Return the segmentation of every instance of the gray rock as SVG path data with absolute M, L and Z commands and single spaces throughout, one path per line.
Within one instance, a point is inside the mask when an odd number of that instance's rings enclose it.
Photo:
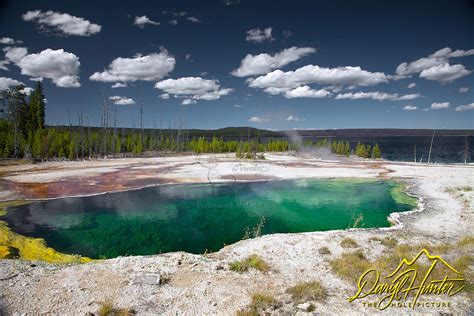
M 311 304 L 307 302 L 305 303 L 304 303 L 297 305 L 297 308 L 301 310 L 307 311 L 311 305 Z
M 160 285 L 160 274 L 137 274 L 139 275 L 135 275 L 132 282 L 134 284 L 139 284 L 156 285 Z

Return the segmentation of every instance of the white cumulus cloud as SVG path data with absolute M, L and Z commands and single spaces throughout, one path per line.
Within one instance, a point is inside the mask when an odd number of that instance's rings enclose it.
M 435 110 L 440 109 L 444 109 L 449 108 L 450 104 L 449 102 L 444 102 L 438 103 L 436 102 L 431 104 L 431 109 Z
M 1 38 L 0 39 L 0 44 L 13 45 L 18 44 L 22 44 L 22 41 L 18 40 L 15 40 L 11 38 L 7 37 L 3 37 Z
M 460 112 L 458 111 L 474 110 L 474 103 L 469 103 L 471 104 L 461 105 L 456 107 L 454 110 Z
M 268 27 L 263 29 L 257 28 L 252 29 L 248 31 L 247 32 L 246 40 L 250 42 L 257 43 L 270 42 L 274 40 L 272 36 L 272 27 Z
M 422 97 L 420 94 L 414 94 L 400 95 L 396 93 L 392 94 L 381 92 L 358 92 L 356 93 L 350 93 L 338 94 L 334 99 L 353 99 L 351 100 L 360 99 L 371 99 L 381 101 L 393 101 L 410 100 Z
M 26 87 L 21 90 L 19 91 L 21 92 L 28 96 L 34 91 L 34 89 L 30 87 Z
M 79 76 L 78 76 L 80 64 L 79 59 L 75 54 L 67 52 L 62 49 L 55 50 L 47 49 L 35 54 L 26 54 L 26 49 L 18 51 L 12 54 L 13 50 L 9 50 L 6 54 L 6 57 L 9 58 L 20 68 L 23 75 L 27 75 L 39 80 L 42 78 L 50 78 L 57 87 L 80 87 Z
M 323 98 L 331 96 L 332 94 L 330 91 L 323 89 L 318 90 L 314 89 L 312 89 L 308 86 L 301 86 L 294 89 L 286 91 L 285 92 L 284 96 L 289 99 L 296 98 Z
M 192 16 L 188 17 L 187 16 L 187 20 L 194 23 L 201 23 L 201 20 L 199 18 Z
M 198 101 L 191 99 L 184 99 L 181 104 L 183 105 L 187 105 L 194 104 Z
M 122 96 L 118 96 L 117 95 L 113 96 L 110 96 L 109 99 L 115 102 L 114 103 L 114 104 L 119 105 L 131 105 L 135 104 L 135 101 L 131 98 L 126 97 Z
M 468 70 L 461 64 L 451 65 L 448 63 L 443 63 L 445 64 L 438 65 L 424 70 L 420 73 L 420 77 L 430 80 L 434 80 L 443 83 L 449 83 L 455 80 L 465 76 L 472 72 Z
M 0 63 L 0 69 L 2 70 L 9 71 L 8 67 L 6 65 L 10 64 L 10 61 L 8 60 L 1 60 Z
M 416 106 L 411 105 L 407 105 L 403 107 L 403 110 L 410 111 L 414 111 L 418 109 L 418 107 Z
M 304 119 L 298 118 L 300 117 L 293 115 L 291 115 L 287 117 L 286 120 L 289 121 L 293 121 L 297 122 L 304 121 Z
M 29 11 L 22 15 L 23 20 L 33 22 L 39 25 L 40 29 L 45 31 L 59 33 L 63 35 L 88 36 L 101 32 L 101 26 L 91 22 L 81 17 L 78 17 L 65 13 L 50 11 L 43 12 L 39 10 L 34 11 Z
M 382 83 L 386 83 L 390 80 L 388 76 L 381 72 L 371 72 L 361 69 L 358 65 L 357 67 L 349 66 L 333 68 L 326 68 L 315 65 L 307 65 L 292 71 L 285 72 L 279 69 L 260 77 L 247 79 L 247 82 L 250 87 L 263 89 L 268 93 L 277 94 L 302 86 L 314 83 L 315 84 L 341 86 L 373 86 Z
M 249 118 L 249 122 L 257 123 L 261 123 L 266 122 L 269 120 L 265 119 L 255 116 L 253 116 Z
M 408 86 L 409 89 L 411 89 L 416 87 L 416 83 L 410 83 Z
M 13 86 L 19 85 L 23 83 L 17 80 L 5 77 L 0 77 L 0 91 L 6 90 Z
M 14 63 L 15 63 L 19 62 L 22 58 L 26 56 L 28 52 L 26 47 L 6 47 L 2 50 L 6 53 L 5 54 L 6 59 Z
M 119 82 L 115 83 L 110 87 L 114 89 L 117 88 L 122 88 L 127 87 L 127 84 L 126 83 L 122 83 Z
M 448 83 L 467 75 L 471 72 L 462 65 L 458 64 L 454 65 L 450 65 L 449 62 L 451 58 L 465 57 L 466 56 L 474 55 L 474 49 L 466 50 L 459 50 L 453 51 L 450 47 L 445 47 L 426 57 L 421 58 L 412 62 L 405 62 L 399 65 L 396 70 L 397 75 L 402 77 L 420 73 L 420 77 L 430 80 L 435 80 L 441 83 Z
M 160 53 L 155 53 L 148 55 L 138 55 L 132 58 L 123 58 L 121 57 L 114 59 L 107 69 L 102 72 L 96 72 L 88 78 L 93 81 L 110 82 L 132 82 L 140 80 L 147 81 L 152 81 L 161 79 L 174 69 L 175 63 L 175 58 L 169 55 L 165 50 Z
M 238 77 L 242 77 L 268 73 L 270 71 L 284 66 L 292 62 L 296 61 L 305 56 L 316 52 L 316 49 L 309 47 L 292 47 L 283 50 L 273 55 L 271 55 L 264 53 L 257 55 L 248 54 L 241 62 L 240 67 L 232 72 L 231 74 Z
M 162 90 L 165 93 L 173 95 L 177 97 L 182 97 L 187 99 L 200 100 L 216 100 L 223 96 L 227 95 L 233 91 L 233 89 L 227 88 L 222 88 L 217 80 L 206 79 L 199 77 L 183 77 L 176 79 L 166 79 L 155 84 L 155 88 Z
M 160 25 L 160 23 L 152 20 L 150 19 L 145 15 L 143 16 L 136 16 L 134 20 L 134 25 L 136 25 L 141 28 L 144 28 L 146 24 L 156 25 L 156 26 Z
M 469 91 L 469 88 L 467 87 L 463 87 L 459 88 L 459 90 L 460 93 L 465 93 Z

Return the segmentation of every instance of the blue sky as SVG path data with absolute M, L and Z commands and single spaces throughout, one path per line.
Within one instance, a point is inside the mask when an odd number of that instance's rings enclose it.
M 0 89 L 21 81 L 28 87 L 34 87 L 34 79 L 42 79 L 47 99 L 47 124 L 68 124 L 68 110 L 74 120 L 81 109 L 92 125 L 99 125 L 102 100 L 106 97 L 112 108 L 117 106 L 119 126 L 139 126 L 139 103 L 143 100 L 146 127 L 175 125 L 181 118 L 187 121 L 188 127 L 209 129 L 230 126 L 251 126 L 268 129 L 389 128 L 474 128 L 474 5 L 468 1 L 235 1 L 227 0 L 205 1 L 135 1 L 3 1 L 0 5 Z M 118 83 L 127 87 L 111 88 Z

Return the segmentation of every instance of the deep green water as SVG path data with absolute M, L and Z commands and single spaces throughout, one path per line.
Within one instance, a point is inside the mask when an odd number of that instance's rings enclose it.
M 355 218 L 362 214 L 363 220 L 358 227 L 381 227 L 390 226 L 386 216 L 395 211 L 406 211 L 413 208 L 413 201 L 400 192 L 400 185 L 390 181 L 327 180 L 287 180 L 281 181 L 220 184 L 182 185 L 171 185 L 95 196 L 42 201 L 10 208 L 4 218 L 14 231 L 27 236 L 44 238 L 48 245 L 61 252 L 79 254 L 93 258 L 114 257 L 121 255 L 144 255 L 175 251 L 185 251 L 195 253 L 218 250 L 225 244 L 231 244 L 243 238 L 246 228 L 252 229 L 265 217 L 262 234 L 297 232 L 322 231 L 347 228 L 353 225 Z

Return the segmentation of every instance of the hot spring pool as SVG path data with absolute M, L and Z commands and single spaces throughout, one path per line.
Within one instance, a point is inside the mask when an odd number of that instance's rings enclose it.
M 251 231 L 264 219 L 261 234 L 321 231 L 350 228 L 358 217 L 364 219 L 358 221 L 358 227 L 385 227 L 390 225 L 386 218 L 392 212 L 410 211 L 417 201 L 402 192 L 400 184 L 392 181 L 350 180 L 300 180 L 214 184 L 198 184 L 170 185 L 102 195 L 41 201 L 9 208 L 3 218 L 14 231 L 26 236 L 44 238 L 47 244 L 60 252 L 78 254 L 94 258 L 108 258 L 124 255 L 144 255 L 175 251 L 184 251 L 195 253 L 214 251 L 243 238 L 247 229 Z

